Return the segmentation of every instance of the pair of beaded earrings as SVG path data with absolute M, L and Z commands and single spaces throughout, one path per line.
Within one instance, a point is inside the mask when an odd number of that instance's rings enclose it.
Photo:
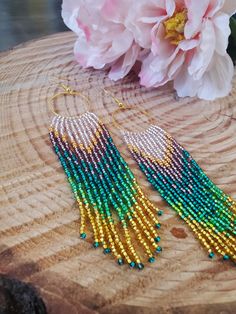
M 92 230 L 95 248 L 102 246 L 105 254 L 111 253 L 116 259 L 119 265 L 127 263 L 133 268 L 143 269 L 145 259 L 151 263 L 155 261 L 156 254 L 161 252 L 159 229 L 161 225 L 157 217 L 162 215 L 162 211 L 155 207 L 141 189 L 129 167 L 118 151 L 106 127 L 94 113 L 87 112 L 79 116 L 60 116 L 53 108 L 53 102 L 57 97 L 68 95 L 81 97 L 89 103 L 88 98 L 80 93 L 62 84 L 64 91 L 54 95 L 50 101 L 51 108 L 54 115 L 50 128 L 50 137 L 54 150 L 58 157 L 70 184 L 80 211 L 80 238 L 86 238 L 87 230 Z M 236 203 L 212 182 L 186 150 L 175 141 L 169 134 L 159 127 L 154 124 L 141 133 L 122 131 L 123 138 L 134 158 L 150 183 L 189 226 L 201 243 L 207 249 L 210 259 L 216 253 L 220 254 L 224 260 L 232 259 L 236 263 Z M 112 95 L 120 110 L 133 109 L 126 106 Z

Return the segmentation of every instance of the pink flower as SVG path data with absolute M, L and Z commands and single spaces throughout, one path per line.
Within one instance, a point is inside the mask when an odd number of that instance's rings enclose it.
M 66 25 L 79 36 L 75 44 L 74 49 L 75 56 L 78 62 L 84 67 L 92 67 L 99 69 L 110 67 L 109 77 L 114 80 L 122 78 L 129 72 L 137 60 L 141 47 L 134 41 L 134 37 L 132 33 L 126 26 L 126 22 L 133 0 L 64 0 L 62 7 L 62 16 Z
M 129 20 L 129 28 L 133 31 L 135 40 L 144 48 L 151 48 L 151 52 L 144 60 L 140 74 L 141 84 L 147 87 L 156 87 L 161 86 L 169 81 L 174 80 L 174 86 L 177 92 L 180 97 L 189 96 L 198 96 L 199 98 L 211 100 L 220 97 L 226 96 L 231 91 L 231 82 L 233 75 L 233 64 L 226 51 L 228 43 L 228 38 L 230 34 L 229 21 L 230 16 L 235 12 L 236 5 L 234 0 L 153 0 L 147 1 L 143 0 L 139 0 L 135 12 Z

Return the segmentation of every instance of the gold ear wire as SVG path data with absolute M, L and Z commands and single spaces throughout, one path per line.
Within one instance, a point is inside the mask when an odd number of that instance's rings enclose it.
M 126 107 L 124 103 L 123 103 L 117 98 L 109 91 L 104 88 L 103 87 L 103 91 L 113 99 L 118 105 L 120 109 L 125 109 Z
M 57 93 L 50 97 L 50 98 L 48 101 L 48 105 L 50 110 L 53 114 L 58 116 L 59 115 L 56 111 L 54 107 L 54 100 L 59 97 L 67 95 L 74 96 L 79 96 L 85 100 L 89 107 L 90 105 L 90 101 L 88 97 L 84 95 L 80 92 L 73 89 L 69 86 L 66 85 L 62 83 L 59 83 L 58 86 L 59 86 L 65 91 L 59 92 Z M 66 116 L 64 117 L 69 117 L 73 118 L 76 116 Z
M 117 98 L 109 91 L 108 91 L 104 88 L 103 87 L 103 91 L 113 99 L 118 106 L 118 107 L 112 114 L 112 121 L 113 125 L 119 129 L 122 129 L 116 119 L 116 115 L 119 111 L 130 110 L 137 110 L 144 115 L 149 119 L 150 119 L 152 122 L 153 118 L 145 109 L 143 109 L 139 106 L 135 106 L 125 105 L 122 101 Z

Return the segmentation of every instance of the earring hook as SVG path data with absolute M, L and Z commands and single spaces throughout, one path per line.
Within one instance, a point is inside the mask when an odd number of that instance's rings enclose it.
M 69 86 L 64 84 L 65 83 L 60 83 L 57 85 L 63 89 L 63 91 L 61 92 L 59 92 L 55 94 L 49 98 L 48 103 L 50 110 L 53 114 L 59 116 L 59 115 L 55 110 L 54 105 L 54 101 L 55 99 L 60 97 L 61 96 L 69 95 L 72 96 L 79 96 L 85 100 L 89 108 L 90 104 L 90 99 L 86 96 L 84 95 L 80 92 L 75 90 Z M 68 116 L 66 117 L 75 118 L 75 116 L 74 116 Z
M 117 98 L 109 91 L 104 88 L 103 87 L 103 91 L 108 95 L 116 102 L 120 109 L 126 109 L 126 107 L 124 103 L 123 103 Z
M 60 83 L 59 86 L 61 86 L 65 92 L 66 93 L 68 93 L 68 95 L 73 95 L 73 93 L 80 93 L 78 92 L 77 92 L 71 88 L 71 87 L 66 85 L 62 83 Z
M 150 121 L 153 121 L 153 117 L 144 109 L 139 106 L 132 106 L 124 104 L 123 102 L 114 96 L 111 92 L 104 88 L 103 87 L 103 91 L 113 99 L 118 106 L 118 108 L 112 113 L 112 117 L 113 125 L 119 129 L 122 129 L 116 119 L 116 117 L 117 113 L 121 110 L 136 110 L 140 113 L 147 117 Z

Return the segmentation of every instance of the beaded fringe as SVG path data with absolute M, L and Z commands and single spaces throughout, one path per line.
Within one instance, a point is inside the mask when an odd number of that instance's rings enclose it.
M 94 241 L 92 246 L 97 247 L 102 246 L 105 254 L 112 253 L 120 266 L 126 262 L 132 267 L 136 267 L 142 269 L 144 266 L 142 259 L 146 255 L 149 262 L 155 262 L 155 253 L 159 253 L 163 250 L 159 245 L 160 238 L 158 230 L 161 226 L 157 218 L 160 213 L 143 193 L 136 181 L 133 174 L 115 146 L 108 131 L 93 113 L 86 113 L 78 118 L 55 116 L 50 127 L 50 138 L 55 151 L 67 176 L 80 211 L 80 237 L 84 239 L 89 229 L 92 230 Z
M 217 253 L 223 256 L 224 261 L 230 259 L 236 262 L 236 203 L 231 197 L 227 195 L 212 182 L 186 150 L 182 147 L 167 133 L 157 126 L 153 126 L 141 133 L 124 132 L 124 138 L 134 159 L 135 159 L 151 184 L 158 190 L 161 195 L 169 204 L 190 227 L 204 247 L 208 250 L 210 259 Z

